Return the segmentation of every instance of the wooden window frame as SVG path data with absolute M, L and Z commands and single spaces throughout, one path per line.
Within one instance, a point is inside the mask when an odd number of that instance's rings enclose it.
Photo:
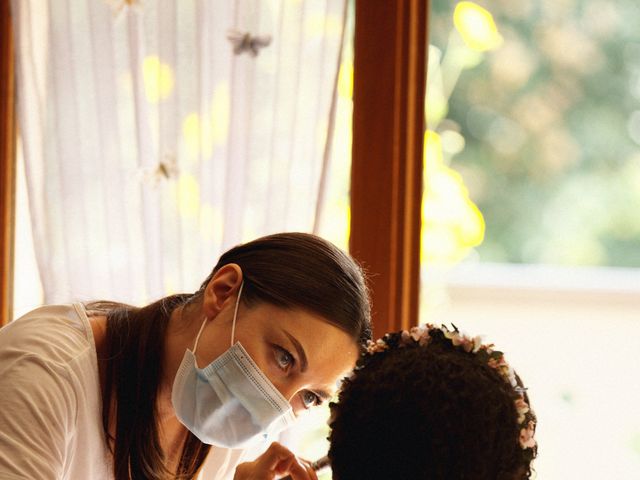
M 428 0 L 356 0 L 354 56 L 353 139 L 352 149 L 350 253 L 361 262 L 369 274 L 373 306 L 374 335 L 379 336 L 387 332 L 407 328 L 418 323 L 420 273 L 420 243 L 423 164 L 424 108 L 427 56 Z
M 15 116 L 15 101 L 14 58 L 13 37 L 10 13 L 9 0 L 0 0 L 0 263 L 1 267 L 0 278 L 0 327 L 10 321 L 12 316 L 13 290 L 12 286 L 13 282 L 15 186 L 15 149 L 16 139 Z

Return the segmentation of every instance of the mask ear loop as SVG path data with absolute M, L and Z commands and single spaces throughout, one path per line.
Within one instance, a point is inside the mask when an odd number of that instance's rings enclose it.
M 231 346 L 233 346 L 233 341 L 235 333 L 235 327 L 240 298 L 243 288 L 244 282 L 242 282 L 239 288 L 239 290 L 235 305 L 234 314 L 232 325 Z M 192 351 L 195 356 L 195 354 L 198 342 L 206 323 L 208 319 L 206 316 L 203 322 L 196 337 Z
M 195 356 L 196 349 L 201 334 L 208 319 L 206 316 L 205 316 L 204 320 L 197 335 L 192 351 Z
M 237 314 L 239 306 L 241 294 L 243 289 L 244 281 L 242 281 L 241 285 L 240 285 L 237 297 L 234 311 L 234 315 L 232 325 L 231 342 L 231 346 L 233 346 L 233 342 L 235 333 L 235 329 Z

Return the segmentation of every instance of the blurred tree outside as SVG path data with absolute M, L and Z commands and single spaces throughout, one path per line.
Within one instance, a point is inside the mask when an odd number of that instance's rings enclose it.
M 629 267 L 640 267 L 640 122 L 640 39 L 636 29 L 640 19 L 640 4 L 630 0 L 611 2 L 596 0 L 459 2 L 431 1 L 429 64 L 426 110 L 427 122 L 423 242 L 422 257 L 424 262 L 451 264 L 475 258 L 482 262 L 527 263 Z

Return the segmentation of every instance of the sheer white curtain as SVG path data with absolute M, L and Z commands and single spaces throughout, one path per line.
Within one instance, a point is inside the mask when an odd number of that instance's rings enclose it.
M 46 302 L 107 297 L 138 304 L 171 292 L 192 291 L 208 273 L 223 249 L 266 233 L 287 230 L 311 231 L 317 226 L 329 153 L 331 117 L 344 27 L 345 0 L 266 1 L 188 0 L 101 1 L 97 0 L 14 0 L 12 13 L 16 32 L 19 123 L 23 149 L 36 257 Z

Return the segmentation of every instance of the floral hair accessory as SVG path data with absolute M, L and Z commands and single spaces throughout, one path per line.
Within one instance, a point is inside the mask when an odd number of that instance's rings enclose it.
M 470 337 L 459 331 L 455 324 L 451 330 L 444 325 L 424 324 L 410 329 L 394 333 L 389 333 L 375 341 L 369 341 L 366 351 L 363 355 L 367 357 L 373 356 L 394 348 L 413 347 L 426 347 L 438 337 L 449 341 L 453 347 L 475 356 L 482 362 L 498 372 L 503 379 L 513 388 L 515 405 L 518 417 L 519 433 L 518 441 L 522 449 L 534 449 L 537 445 L 534 436 L 536 425 L 535 416 L 529 406 L 526 394 L 526 388 L 519 384 L 514 370 L 506 361 L 502 352 L 494 350 L 494 344 L 482 344 L 480 336 Z

